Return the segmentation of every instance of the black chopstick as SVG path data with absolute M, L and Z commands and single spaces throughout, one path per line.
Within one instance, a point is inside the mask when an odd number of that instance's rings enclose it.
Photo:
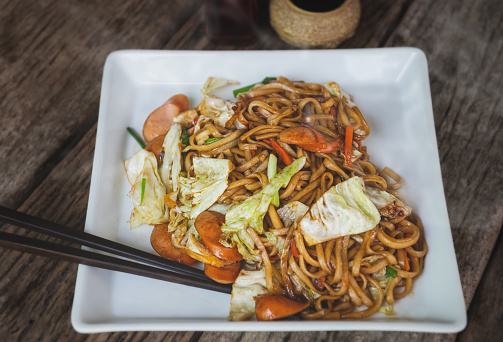
M 84 264 L 95 263 L 93 266 L 110 269 L 116 266 L 114 270 L 141 275 L 158 279 L 181 283 L 183 279 L 189 280 L 182 283 L 187 285 L 205 288 L 212 287 L 214 291 L 231 293 L 231 286 L 217 283 L 205 276 L 203 271 L 134 248 L 84 232 L 70 228 L 4 207 L 0 206 L 0 220 L 17 226 L 103 251 L 116 255 L 141 262 L 156 267 L 152 267 L 113 257 L 109 257 L 101 254 L 20 236 L 6 233 L 2 233 L 2 237 L 6 240 L 0 245 L 32 253 Z M 190 284 L 186 284 L 196 280 L 203 281 Z M 210 284 L 203 287 L 197 285 Z
M 109 270 L 122 272 L 141 276 L 199 288 L 224 293 L 231 293 L 231 286 L 222 284 L 210 280 L 209 278 L 205 279 L 188 275 L 185 275 L 150 266 L 89 251 L 68 246 L 60 245 L 46 241 L 26 237 L 0 231 L 0 246 L 8 248 L 70 262 L 77 263 Z

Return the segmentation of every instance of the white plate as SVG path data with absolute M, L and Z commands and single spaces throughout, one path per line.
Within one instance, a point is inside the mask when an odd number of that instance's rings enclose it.
M 209 75 L 238 80 L 243 85 L 254 83 L 266 76 L 282 75 L 291 79 L 322 83 L 329 81 L 337 81 L 345 91 L 351 94 L 370 125 L 371 135 L 365 142 L 373 162 L 381 167 L 388 166 L 403 176 L 405 183 L 402 193 L 407 202 L 422 219 L 429 248 L 425 263 L 425 271 L 415 283 L 412 294 L 401 300 L 394 307 L 398 316 L 375 315 L 365 320 L 351 321 L 329 321 L 228 322 L 227 318 L 230 296 L 130 275 L 83 266 L 79 266 L 71 321 L 75 329 L 83 333 L 134 330 L 236 330 L 240 331 L 347 330 L 389 330 L 443 332 L 458 332 L 466 326 L 466 313 L 455 256 L 443 189 L 434 125 L 426 59 L 422 51 L 414 48 L 388 48 L 356 50 L 281 51 L 119 51 L 111 54 L 105 63 L 94 161 L 85 231 L 152 252 L 149 242 L 151 227 L 141 227 L 131 231 L 127 222 L 133 205 L 126 195 L 129 189 L 122 163 L 138 149 L 138 144 L 125 132 L 128 125 L 140 132 L 147 115 L 173 94 L 183 93 L 189 96 L 190 106 L 196 106 L 201 99 L 200 88 Z M 230 88 L 220 94 L 229 99 L 233 99 Z

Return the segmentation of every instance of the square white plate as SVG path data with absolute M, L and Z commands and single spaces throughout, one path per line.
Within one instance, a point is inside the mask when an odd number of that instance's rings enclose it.
M 422 51 L 414 48 L 388 48 L 382 49 L 297 51 L 119 51 L 111 54 L 105 63 L 94 161 L 85 231 L 151 252 L 149 240 L 151 227 L 144 226 L 131 231 L 127 223 L 133 205 L 126 195 L 129 189 L 122 162 L 131 156 L 139 147 L 126 131 L 129 126 L 140 132 L 147 115 L 174 94 L 185 93 L 189 98 L 191 108 L 201 101 L 200 89 L 208 76 L 215 76 L 236 80 L 246 85 L 262 80 L 266 76 L 284 76 L 290 79 L 321 83 L 336 80 L 346 92 L 351 94 L 370 125 L 371 135 L 365 142 L 373 162 L 381 167 L 389 166 L 404 178 L 404 186 L 401 192 L 407 202 L 422 219 L 429 248 L 425 264 L 425 271 L 415 283 L 412 294 L 401 300 L 394 306 L 397 316 L 375 315 L 365 320 L 353 321 L 329 321 L 229 322 L 227 318 L 230 296 L 145 278 L 79 265 L 71 322 L 78 332 L 87 333 L 108 331 L 159 330 L 291 331 L 296 330 L 389 330 L 443 332 L 458 332 L 466 326 L 466 314 L 444 196 L 434 125 L 426 58 Z M 232 87 L 218 94 L 232 100 Z

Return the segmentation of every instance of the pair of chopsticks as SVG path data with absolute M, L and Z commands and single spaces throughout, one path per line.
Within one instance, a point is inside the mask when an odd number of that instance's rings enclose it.
M 100 253 L 58 244 L 0 231 L 0 246 L 34 254 L 95 267 L 132 274 L 223 293 L 231 293 L 231 286 L 215 282 L 206 276 L 203 271 L 175 262 L 147 252 L 84 232 L 73 229 L 4 207 L 0 206 L 0 220 L 10 224 L 79 244 L 118 256 L 123 258 L 111 256 Z M 127 260 L 122 258 L 131 259 L 138 262 Z

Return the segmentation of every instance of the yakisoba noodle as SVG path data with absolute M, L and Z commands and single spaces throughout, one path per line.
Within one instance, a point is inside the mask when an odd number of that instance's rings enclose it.
M 155 225 L 151 240 L 152 246 L 161 255 L 188 265 L 201 261 L 205 263 L 205 273 L 214 280 L 226 283 L 234 282 L 233 298 L 246 294 L 238 289 L 253 272 L 259 275 L 260 291 L 254 292 L 244 308 L 231 304 L 231 320 L 248 319 L 254 314 L 247 309 L 253 305 L 258 319 L 272 319 L 286 316 L 284 307 L 294 307 L 287 315 L 299 314 L 306 319 L 348 319 L 368 317 L 378 311 L 394 315 L 391 305 L 411 292 L 413 281 L 421 274 L 427 249 L 421 222 L 401 200 L 396 192 L 402 185 L 402 178 L 389 168 L 380 169 L 371 162 L 367 147 L 361 143 L 370 135 L 370 129 L 360 110 L 334 81 L 323 85 L 279 77 L 268 84 L 258 84 L 239 94 L 233 103 L 208 95 L 228 80 L 210 78 L 203 88 L 203 100 L 196 109 L 189 109 L 185 95 L 175 95 L 150 115 L 145 122 L 143 135 L 151 137 L 149 144 L 125 162 L 128 179 L 133 187 L 130 193 L 135 205 L 130 222 L 132 228 L 144 224 Z M 283 315 L 262 317 L 262 313 L 280 307 Z M 243 258 L 257 267 L 240 271 Z M 165 113 L 172 114 L 164 128 L 159 126 Z
M 230 173 L 228 187 L 217 202 L 229 204 L 239 203 L 261 190 L 268 182 L 266 171 L 270 154 L 275 153 L 271 144 L 264 141 L 275 140 L 292 159 L 306 156 L 305 167 L 293 176 L 288 186 L 280 191 L 280 207 L 296 200 L 309 206 L 316 202 L 328 189 L 353 176 L 361 176 L 366 184 L 382 190 L 393 191 L 400 189 L 402 181 L 399 175 L 387 168 L 381 170 L 371 162 L 367 148 L 360 143 L 371 133 L 369 127 L 359 108 L 342 96 L 334 96 L 322 84 L 294 82 L 280 76 L 276 81 L 263 85 L 258 85 L 247 92 L 239 94 L 234 108 L 235 114 L 224 128 L 209 122 L 190 137 L 190 151 L 184 158 L 184 172 L 193 173 L 192 160 L 196 155 L 230 160 L 237 167 Z M 344 236 L 309 247 L 296 224 L 285 227 L 279 217 L 275 206 L 270 205 L 264 220 L 265 231 L 286 238 L 284 248 L 280 251 L 266 236 L 260 235 L 252 228 L 247 229 L 264 264 L 268 292 L 282 294 L 298 301 L 312 300 L 311 308 L 302 312 L 302 317 L 308 319 L 335 319 L 364 318 L 376 313 L 384 302 L 391 304 L 410 293 L 413 282 L 421 273 L 427 248 L 420 220 L 414 214 L 396 219 L 382 218 L 380 223 L 373 229 L 361 234 Z M 330 153 L 312 152 L 295 145 L 280 141 L 277 136 L 288 127 L 311 127 L 326 136 L 344 141 L 348 125 L 353 128 L 353 149 L 360 152 L 350 166 L 345 160 L 342 149 Z M 397 271 L 385 293 L 374 275 L 382 274 L 388 267 Z M 197 144 L 199 136 L 223 137 L 210 144 Z M 312 293 L 294 284 L 293 274 L 307 286 Z M 244 129 L 229 129 L 236 119 Z M 278 170 L 285 166 L 279 163 Z M 318 297 L 313 300 L 312 292 Z

